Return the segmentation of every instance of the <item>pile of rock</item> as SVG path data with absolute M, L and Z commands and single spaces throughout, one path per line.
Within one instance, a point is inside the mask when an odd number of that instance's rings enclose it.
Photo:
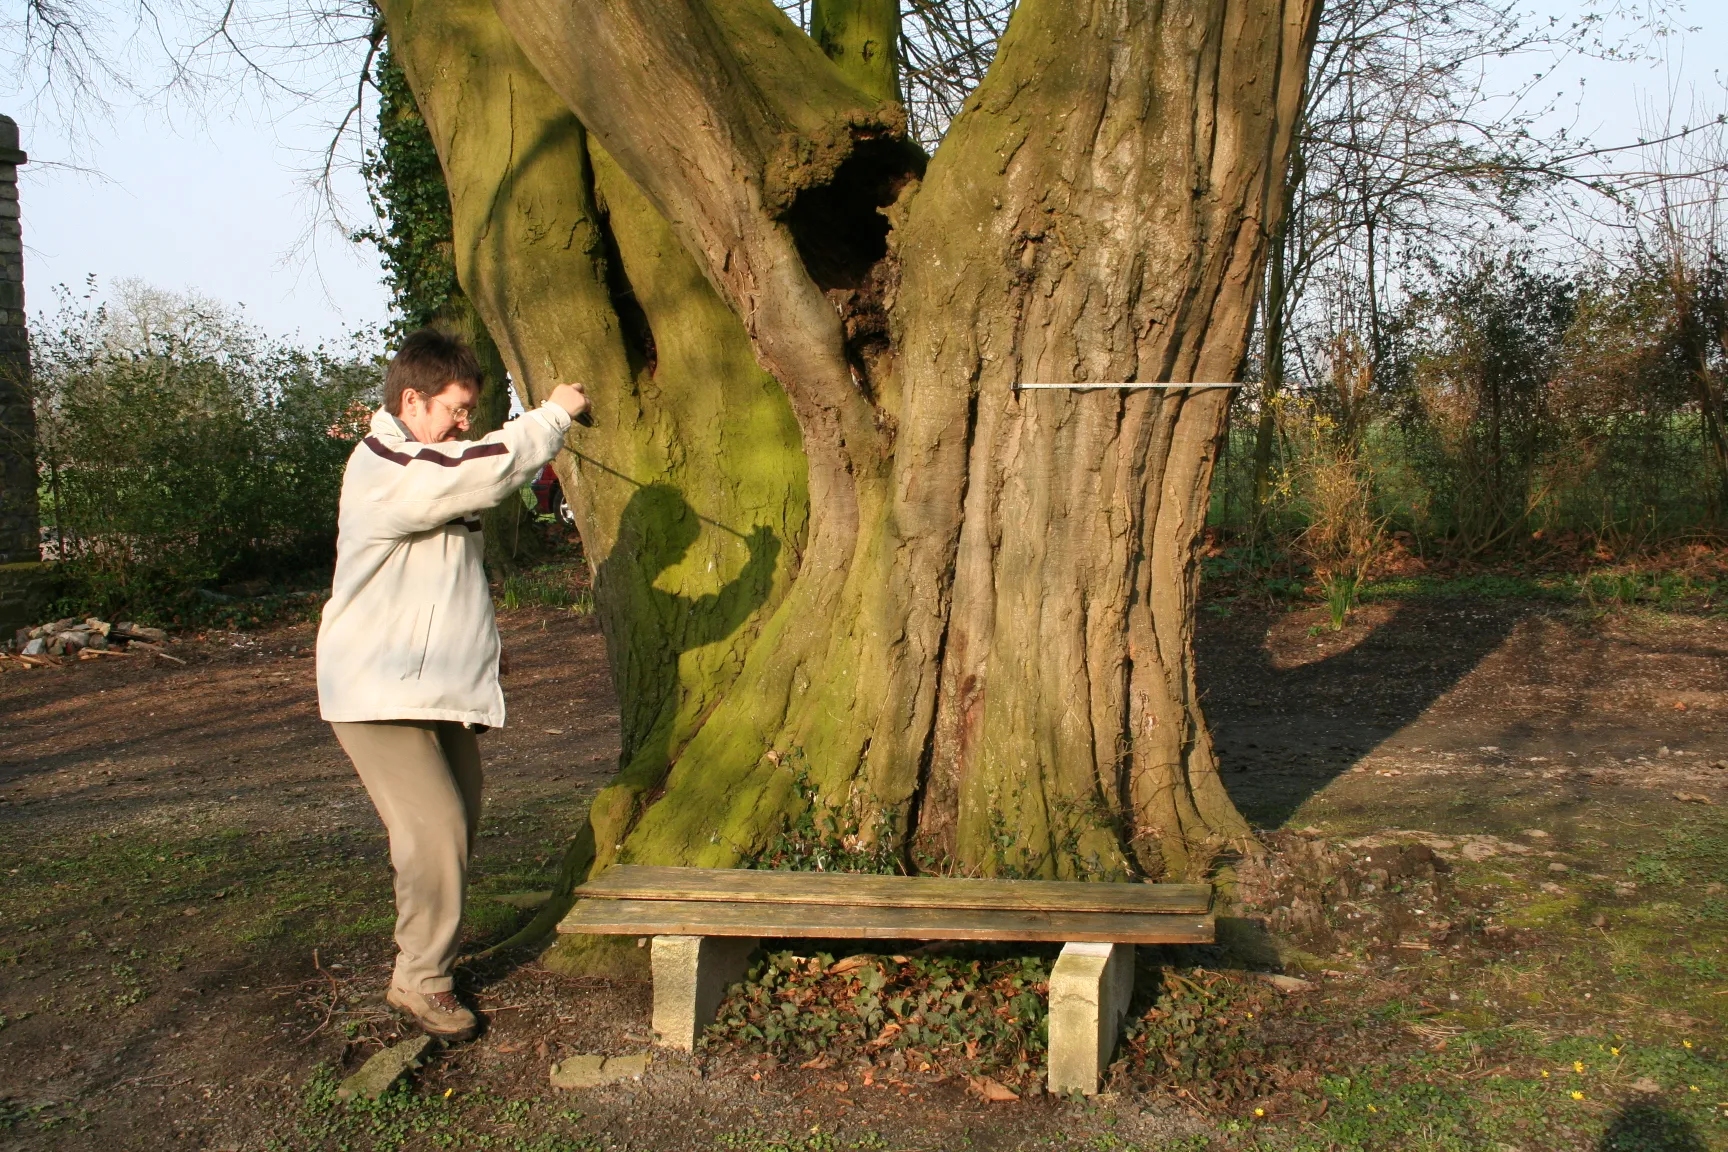
M 86 651 L 124 650 L 134 643 L 153 648 L 166 642 L 168 636 L 163 630 L 129 622 L 111 623 L 92 616 L 81 620 L 73 617 L 18 631 L 14 645 L 21 656 L 79 657 Z

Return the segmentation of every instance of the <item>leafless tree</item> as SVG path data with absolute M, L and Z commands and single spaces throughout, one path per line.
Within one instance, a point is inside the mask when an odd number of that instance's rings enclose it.
M 1346 328 L 1361 334 L 1377 374 L 1389 352 L 1384 321 L 1413 264 L 1431 266 L 1467 252 L 1495 229 L 1521 229 L 1546 216 L 1570 211 L 1583 196 L 1606 202 L 1626 185 L 1614 161 L 1639 144 L 1597 144 L 1564 127 L 1544 131 L 1561 109 L 1560 97 L 1543 94 L 1558 67 L 1579 57 L 1620 58 L 1639 53 L 1670 28 L 1665 4 L 1634 11 L 1589 5 L 1569 21 L 1535 21 L 1514 0 L 1336 0 L 1323 11 L 1320 41 L 1311 65 L 1283 232 L 1274 242 L 1263 300 L 1254 483 L 1257 507 L 1266 500 L 1276 429 L 1274 399 L 1293 378 L 1324 392 L 1326 352 Z M 1507 60 L 1528 60 L 1532 69 L 1507 84 Z

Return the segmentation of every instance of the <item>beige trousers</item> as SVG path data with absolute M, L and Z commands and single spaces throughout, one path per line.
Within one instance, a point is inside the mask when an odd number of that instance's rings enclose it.
M 331 723 L 338 740 L 353 763 L 388 833 L 397 913 L 395 940 L 399 950 L 392 979 L 399 989 L 425 994 L 453 988 L 451 971 L 459 946 L 468 859 L 473 848 L 481 814 L 483 777 L 476 734 L 451 721 L 380 721 Z

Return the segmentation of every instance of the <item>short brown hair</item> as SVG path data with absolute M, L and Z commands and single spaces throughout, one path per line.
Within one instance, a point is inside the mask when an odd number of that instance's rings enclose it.
M 482 386 L 482 377 L 476 354 L 461 340 L 430 328 L 423 328 L 408 335 L 391 361 L 385 375 L 385 407 L 390 414 L 400 416 L 403 392 L 412 390 L 427 398 L 437 395 L 452 383 L 468 383 L 478 391 Z

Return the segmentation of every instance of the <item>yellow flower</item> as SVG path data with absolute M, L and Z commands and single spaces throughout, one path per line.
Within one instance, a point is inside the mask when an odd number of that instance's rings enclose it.
M 1701 1090 L 1695 1085 L 1689 1085 L 1689 1090 L 1695 1093 Z
M 1609 1049 L 1611 1055 L 1615 1056 L 1619 1056 L 1621 1051 L 1620 1047 L 1613 1047 Z
M 1686 1049 L 1692 1049 L 1694 1044 L 1689 1040 L 1684 1040 L 1683 1044 Z
M 1368 1111 L 1372 1113 L 1376 1113 L 1377 1109 L 1375 1105 L 1369 1104 L 1367 1107 Z
M 1573 1067 L 1575 1072 L 1581 1074 L 1585 1072 L 1585 1065 L 1580 1061 L 1575 1061 Z
M 1547 1070 L 1543 1070 L 1541 1073 L 1542 1078 L 1550 1078 L 1550 1074 Z
M 1584 1092 L 1575 1090 L 1571 1092 L 1571 1098 L 1575 1100 L 1584 1100 Z
M 445 1091 L 444 1098 L 448 1099 L 452 1095 L 454 1090 L 453 1088 L 450 1088 Z
M 1264 1109 L 1258 1107 L 1254 1109 L 1254 1115 L 1257 1117 L 1264 1117 L 1265 1113 Z

